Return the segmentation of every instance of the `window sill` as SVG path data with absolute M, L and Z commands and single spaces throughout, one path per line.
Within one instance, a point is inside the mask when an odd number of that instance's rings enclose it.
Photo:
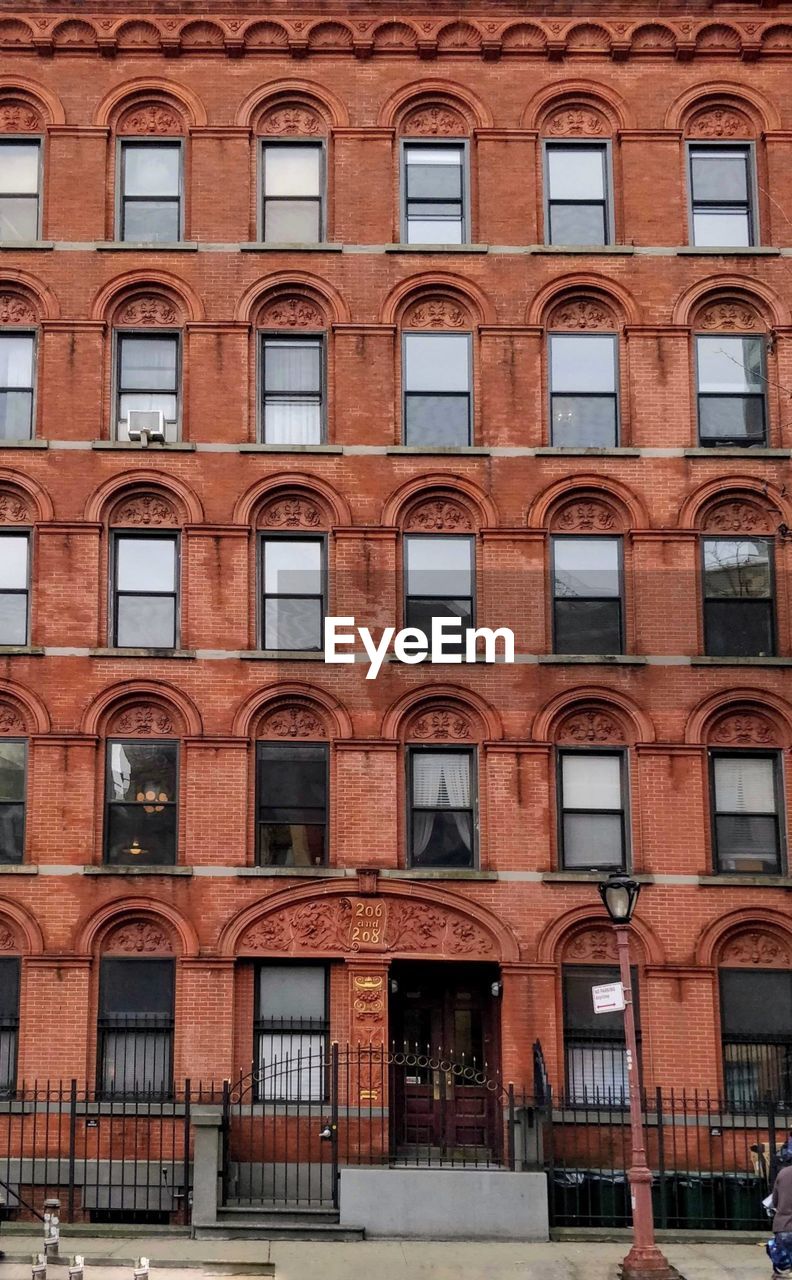
M 436 455 L 489 456 L 491 451 L 487 448 L 467 445 L 463 446 L 452 446 L 430 445 L 419 446 L 400 445 L 386 447 L 386 455 Z
M 32 241 L 0 241 L 0 251 L 22 251 L 26 252 L 35 251 L 47 251 L 54 250 L 55 246 L 55 242 L 40 240 L 34 240 Z
M 611 869 L 601 869 L 599 870 L 582 871 L 562 870 L 542 873 L 542 882 L 557 883 L 598 883 L 606 881 Z M 631 878 L 642 884 L 654 884 L 654 875 L 647 873 L 631 873 Z
M 754 458 L 761 457 L 781 458 L 788 459 L 792 454 L 792 450 L 765 447 L 746 444 L 745 446 L 734 445 L 712 446 L 702 446 L 685 449 L 682 455 L 686 457 L 703 457 L 707 458 L 718 457 L 732 457 L 744 459 L 748 457 Z
M 343 868 L 326 866 L 306 867 L 278 867 L 257 866 L 241 868 L 236 872 L 237 878 L 283 877 L 306 878 L 340 878 L 347 876 L 347 871 Z
M 641 450 L 637 448 L 621 447 L 593 447 L 571 446 L 548 446 L 535 448 L 535 456 L 606 456 L 629 457 L 641 455 Z
M 240 651 L 239 657 L 244 660 L 261 661 L 286 661 L 290 660 L 307 661 L 324 661 L 324 650 L 294 651 L 289 650 L 281 651 L 251 650 Z
M 290 253 L 299 252 L 342 252 L 344 247 L 342 243 L 332 242 L 318 242 L 314 243 L 290 242 L 244 242 L 239 245 L 241 252 L 286 252 Z
M 89 649 L 89 657 L 128 658 L 154 658 L 177 659 L 194 659 L 196 655 L 194 651 L 164 648 L 100 647 Z
M 589 664 L 628 665 L 640 666 L 648 664 L 648 659 L 644 656 L 616 654 L 612 655 L 568 654 L 548 654 L 538 656 L 538 664 L 553 665 L 585 665 Z
M 195 451 L 196 447 L 194 442 L 179 441 L 162 443 L 156 442 L 144 442 L 116 440 L 92 440 L 90 447 L 95 450 L 118 451 L 162 451 L 166 452 L 173 451 Z
M 38 867 L 27 864 L 16 863 L 12 864 L 0 864 L 0 875 L 6 874 L 19 875 L 38 875 Z
M 114 875 L 119 876 L 160 875 L 182 877 L 191 877 L 193 873 L 192 867 L 178 866 L 144 866 L 86 865 L 82 869 L 84 875 Z
M 498 877 L 497 872 L 474 869 L 450 868 L 406 868 L 402 869 L 382 869 L 379 874 L 386 878 L 395 879 L 418 880 L 437 880 L 496 881 Z
M 158 252 L 197 252 L 200 244 L 196 241 L 162 242 L 142 242 L 112 241 L 110 242 L 96 242 L 94 246 L 97 251 L 104 252 L 139 252 L 143 251 Z
M 677 255 L 694 256 L 745 256 L 749 257 L 756 256 L 780 256 L 781 252 L 780 247 L 770 246 L 681 246 L 676 249 Z
M 773 657 L 751 656 L 747 657 L 731 656 L 718 657 L 714 656 L 693 656 L 690 660 L 690 665 L 713 666 L 736 666 L 787 667 L 792 666 L 792 658 L 784 657 Z
M 607 245 L 539 245 L 531 247 L 534 254 L 580 254 L 593 255 L 597 254 L 614 255 L 631 255 L 635 253 L 635 245 L 624 245 L 611 244 Z
M 44 648 L 40 646 L 24 646 L 0 645 L 0 657 L 27 656 L 44 656 Z
M 705 875 L 698 876 L 697 881 L 700 886 L 722 886 L 745 887 L 749 886 L 758 887 L 792 889 L 792 877 L 767 874 L 729 873 Z
M 0 441 L 0 449 L 22 448 L 27 449 L 49 449 L 49 441 L 38 439 L 29 439 L 9 440 L 5 439 Z
M 453 244 L 411 244 L 399 242 L 392 244 L 387 244 L 383 247 L 386 253 L 408 253 L 427 254 L 440 253 L 445 254 L 449 253 L 462 254 L 485 254 L 489 252 L 489 245 L 477 243 Z
M 343 446 L 324 443 L 317 444 L 261 443 L 242 444 L 239 448 L 240 453 L 292 453 L 309 454 L 313 453 L 320 454 L 343 454 Z

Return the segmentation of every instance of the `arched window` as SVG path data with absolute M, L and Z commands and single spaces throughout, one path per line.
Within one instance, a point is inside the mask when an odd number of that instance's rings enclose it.
M 118 120 L 117 193 L 116 236 L 119 240 L 140 243 L 179 243 L 184 237 L 184 195 L 183 184 L 185 123 L 179 110 L 169 101 L 137 101 Z
M 308 294 L 288 294 L 265 302 L 259 313 L 256 325 L 260 343 L 258 357 L 260 399 L 258 415 L 260 440 L 271 444 L 318 444 L 326 440 L 328 407 L 327 386 L 327 316 L 320 302 Z
M 41 206 L 43 155 L 45 120 L 39 103 L 28 93 L 5 90 L 0 98 L 0 239 L 8 247 L 16 243 L 27 243 L 40 240 L 42 232 L 42 210 Z
M 760 243 L 759 229 L 755 143 L 756 125 L 741 106 L 728 102 L 709 102 L 692 109 L 685 127 L 690 243 L 705 247 L 747 247 Z
M 699 443 L 703 446 L 765 446 L 769 436 L 767 348 L 767 324 L 758 309 L 744 299 L 724 296 L 706 301 L 694 315 L 695 360 Z
M 595 297 L 576 296 L 565 300 L 553 308 L 547 320 L 550 397 L 550 443 L 556 447 L 617 447 L 620 443 L 619 384 L 619 323 L 609 304 Z
M 594 1014 L 591 987 L 619 981 L 619 966 L 613 930 L 592 927 L 575 933 L 564 949 L 562 960 L 562 986 L 566 1099 L 573 1105 L 623 1106 L 627 1104 L 629 1092 L 623 1013 Z M 631 984 L 636 1018 L 636 1029 L 640 1053 L 640 1008 L 637 970 L 632 968 Z
M 422 705 L 411 717 L 404 728 L 408 787 L 407 866 L 419 868 L 474 868 L 478 862 L 478 740 L 481 735 L 480 726 L 462 706 L 438 703 Z
M 268 498 L 258 513 L 257 524 L 260 531 L 258 540 L 260 593 L 259 618 L 259 649 L 280 652 L 316 652 L 323 648 L 324 626 L 328 597 L 328 531 L 330 516 L 324 505 L 312 492 L 283 491 Z
M 160 491 L 129 493 L 116 504 L 109 518 L 109 543 L 111 591 L 108 612 L 108 643 L 116 648 L 173 650 L 178 647 L 180 636 L 179 600 L 180 566 L 180 514 L 171 500 Z
M 321 711 L 308 699 L 286 701 L 267 710 L 259 722 L 256 732 L 256 860 L 258 865 L 273 867 L 327 865 L 329 849 L 329 748 L 327 727 Z
M 172 1095 L 175 988 L 175 964 L 171 934 L 155 917 L 126 919 L 111 928 L 103 941 L 99 972 L 97 1067 L 97 1090 L 107 1098 L 146 1099 L 164 1099 Z
M 710 656 L 733 657 L 772 656 L 776 649 L 775 569 L 775 530 L 781 518 L 752 495 L 733 495 L 710 505 L 703 516 L 701 545 L 704 652 Z
M 560 869 L 576 871 L 610 871 L 627 869 L 631 859 L 628 752 L 628 739 L 620 719 L 605 706 L 584 705 L 574 709 L 563 718 L 555 733 L 558 807 L 557 825 L 558 861 Z
M 466 446 L 472 444 L 474 415 L 473 396 L 473 320 L 465 304 L 456 298 L 433 295 L 421 298 L 407 307 L 402 316 L 402 368 L 403 442 L 408 445 L 425 446 Z
M 624 551 L 624 525 L 621 512 L 606 499 L 595 493 L 574 495 L 557 507 L 552 520 L 550 545 L 553 602 L 552 651 L 557 653 L 602 655 L 623 653 L 625 648 Z
M 778 929 L 759 926 L 732 933 L 721 951 L 719 969 L 720 1011 L 725 1097 L 734 1108 L 757 1109 L 769 1100 L 778 1103 L 787 1102 L 792 1094 L 792 954 L 789 936 Z
M 545 242 L 552 245 L 604 245 L 615 241 L 615 228 L 611 139 L 612 125 L 606 113 L 597 105 L 582 100 L 555 104 L 544 122 L 545 218 Z
M 259 239 L 265 243 L 316 244 L 328 239 L 327 184 L 327 141 L 328 123 L 318 103 L 285 97 L 269 103 L 258 116 L 255 129 L 260 138 L 260 196 L 258 217 Z
M 401 241 L 410 244 L 461 244 L 471 240 L 470 185 L 468 138 L 469 124 L 461 108 L 453 101 L 429 100 L 406 110 L 401 122 Z
M 774 720 L 755 707 L 730 707 L 713 722 L 707 736 L 709 750 L 713 867 L 716 874 L 779 875 L 784 864 L 784 812 L 781 755 L 782 740 Z
M 16 1082 L 19 1022 L 20 964 L 19 958 L 4 949 L 0 957 L 0 1100 L 12 1097 Z M 0 919 L 0 947 L 6 939 L 10 948 L 14 946 L 14 937 Z
M 178 859 L 178 830 L 179 738 L 182 730 L 170 710 L 162 704 L 140 702 L 127 705 L 111 717 L 106 729 L 104 859 L 107 865 L 126 866 L 174 865 Z
M 117 309 L 114 319 L 114 376 L 111 434 L 114 439 L 164 443 L 176 441 L 180 435 L 181 401 L 182 333 L 183 317 L 177 304 L 165 295 L 140 293 L 126 299 Z
M 29 440 L 34 436 L 36 371 L 39 317 L 37 308 L 31 298 L 12 288 L 0 292 L 0 441 L 11 442 Z M 0 167 L 4 161 L 0 153 Z

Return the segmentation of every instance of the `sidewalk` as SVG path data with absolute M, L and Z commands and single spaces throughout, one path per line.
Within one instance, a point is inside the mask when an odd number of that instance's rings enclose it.
M 234 1263 L 259 1264 L 253 1268 L 260 1275 L 273 1274 L 264 1264 L 273 1264 L 276 1280 L 460 1280 L 615 1280 L 618 1264 L 626 1251 L 625 1244 L 583 1243 L 519 1244 L 400 1241 L 366 1241 L 352 1244 L 279 1241 L 194 1241 L 174 1235 L 98 1238 L 69 1236 L 67 1229 L 62 1235 L 61 1256 L 67 1258 L 78 1252 L 86 1256 L 86 1280 L 131 1280 L 131 1262 L 141 1255 L 150 1257 L 152 1280 L 200 1280 L 201 1275 L 234 1276 Z M 763 1248 L 757 1245 L 703 1244 L 663 1246 L 667 1256 L 686 1280 L 769 1280 L 771 1269 Z M 30 1254 L 40 1249 L 40 1237 L 4 1233 L 0 1239 L 9 1260 L 0 1265 L 1 1280 L 30 1280 Z M 50 1280 L 65 1280 L 65 1270 L 51 1265 Z M 91 1257 L 116 1264 L 90 1266 Z M 157 1262 L 171 1264 L 158 1270 Z

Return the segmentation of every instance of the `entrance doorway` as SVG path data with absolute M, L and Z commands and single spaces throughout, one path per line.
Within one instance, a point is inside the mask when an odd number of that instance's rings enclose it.
M 434 962 L 396 962 L 391 968 L 390 1024 L 392 1032 L 393 1063 L 390 1093 L 393 1154 L 420 1157 L 421 1148 L 432 1156 L 499 1160 L 502 1146 L 502 1094 L 499 1071 L 499 1007 L 497 991 L 498 970 L 496 965 Z

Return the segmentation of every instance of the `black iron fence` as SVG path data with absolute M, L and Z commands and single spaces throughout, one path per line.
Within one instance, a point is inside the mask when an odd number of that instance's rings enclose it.
M 730 1105 L 736 1109 L 755 1109 L 760 1100 L 768 1097 L 792 1106 L 792 1038 L 783 1036 L 771 1037 L 765 1036 L 760 1039 L 737 1037 L 725 1039 L 723 1043 L 723 1062 L 726 1097 Z

